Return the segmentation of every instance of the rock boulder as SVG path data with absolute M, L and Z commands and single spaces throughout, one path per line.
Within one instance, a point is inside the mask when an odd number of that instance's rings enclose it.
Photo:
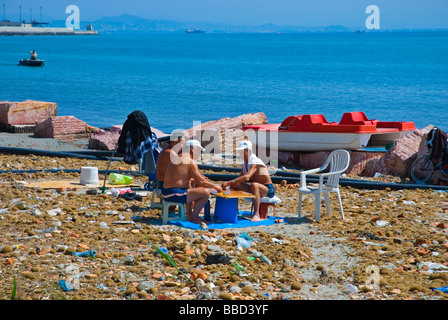
M 4 129 L 8 129 L 13 126 L 26 125 L 34 126 L 50 117 L 57 115 L 57 103 L 37 101 L 27 100 L 22 102 L 14 102 L 4 101 L 0 102 L 0 124 Z
M 388 174 L 396 176 L 405 177 L 410 177 L 411 167 L 417 156 L 418 151 L 423 138 L 434 126 L 430 125 L 422 129 L 417 129 L 401 138 L 396 140 L 391 148 L 387 151 L 385 156 L 384 161 Z
M 212 144 L 214 147 L 213 152 L 217 153 L 221 152 L 228 153 L 233 153 L 239 142 L 245 139 L 245 135 L 242 129 L 245 125 L 267 124 L 267 118 L 265 114 L 261 112 L 257 113 L 244 114 L 233 118 L 227 117 L 222 119 L 205 122 L 195 126 L 185 131 L 187 136 L 201 141 L 204 147 L 209 148 Z M 219 145 L 221 149 L 220 151 L 218 145 Z
M 109 131 L 101 130 L 91 135 L 89 139 L 88 146 L 89 149 L 100 150 L 106 150 L 111 151 L 115 150 L 115 148 L 122 131 L 122 125 L 112 125 Z M 164 137 L 169 135 L 155 128 L 151 127 L 152 132 L 155 133 L 158 138 Z
M 47 138 L 51 138 L 60 140 L 65 141 L 71 141 L 79 139 L 85 139 L 90 137 L 94 133 L 99 131 L 99 129 L 92 127 L 88 125 L 83 121 L 78 119 L 73 116 L 53 116 L 38 124 L 37 123 L 34 133 L 34 137 Z

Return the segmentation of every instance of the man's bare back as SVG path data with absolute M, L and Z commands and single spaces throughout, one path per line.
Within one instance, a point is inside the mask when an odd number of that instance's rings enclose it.
M 188 154 L 183 154 L 179 157 L 180 159 L 180 164 L 175 164 L 171 162 L 167 166 L 164 178 L 164 188 L 189 188 L 189 183 L 191 176 L 191 171 L 190 167 L 196 164 L 192 160 Z
M 167 168 L 170 163 L 170 155 L 172 151 L 172 147 L 167 147 L 161 151 L 158 157 L 157 163 L 156 178 L 159 181 L 163 182 Z

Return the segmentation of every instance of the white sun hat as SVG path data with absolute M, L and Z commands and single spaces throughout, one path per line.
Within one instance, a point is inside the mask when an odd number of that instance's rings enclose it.
M 205 148 L 203 148 L 198 140 L 190 140 L 186 142 L 186 145 L 190 147 L 197 147 L 201 149 L 203 151 L 205 151 Z
M 250 141 L 246 140 L 245 141 L 241 141 L 236 149 L 237 150 L 242 150 L 247 149 L 252 150 L 252 143 Z

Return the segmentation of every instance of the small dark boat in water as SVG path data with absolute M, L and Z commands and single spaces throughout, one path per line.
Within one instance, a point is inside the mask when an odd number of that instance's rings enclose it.
M 28 66 L 40 66 L 44 65 L 45 60 L 35 59 L 36 60 L 30 59 L 22 59 L 21 61 L 20 59 L 19 65 Z
M 205 33 L 205 31 L 196 29 L 187 29 L 186 28 L 185 33 L 189 33 L 200 34 Z

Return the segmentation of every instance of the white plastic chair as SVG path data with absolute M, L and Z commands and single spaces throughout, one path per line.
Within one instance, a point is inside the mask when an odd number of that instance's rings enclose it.
M 315 216 L 316 220 L 320 220 L 321 193 L 325 194 L 324 195 L 327 213 L 329 215 L 331 214 L 329 194 L 331 192 L 337 193 L 338 201 L 342 219 L 344 219 L 344 215 L 339 188 L 339 179 L 348 167 L 350 162 L 350 155 L 348 151 L 340 149 L 331 152 L 324 164 L 321 167 L 301 172 L 300 175 L 299 201 L 298 218 L 301 219 L 302 194 L 313 194 L 315 199 Z M 321 172 L 326 170 L 329 165 L 330 167 L 329 171 L 319 175 L 319 185 L 307 185 L 306 180 L 306 175 Z

